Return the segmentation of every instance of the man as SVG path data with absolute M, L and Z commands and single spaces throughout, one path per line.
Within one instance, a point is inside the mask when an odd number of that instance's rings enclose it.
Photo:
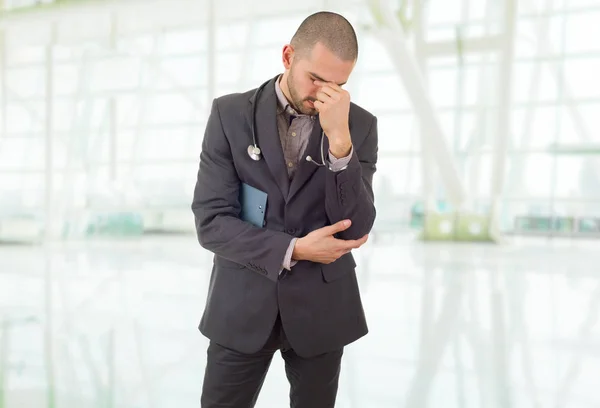
M 201 245 L 215 254 L 206 306 L 199 328 L 210 340 L 201 403 L 203 408 L 229 407 L 249 408 L 254 406 L 275 351 L 280 349 L 290 386 L 290 404 L 296 408 L 326 408 L 335 406 L 343 347 L 365 335 L 367 331 L 351 250 L 364 245 L 375 218 L 372 182 L 377 160 L 377 122 L 374 116 L 351 102 L 349 94 L 343 88 L 355 66 L 358 50 L 356 35 L 350 23 L 338 14 L 321 12 L 310 16 L 300 25 L 290 44 L 284 46 L 282 55 L 285 72 L 262 85 L 261 89 L 217 98 L 213 103 L 204 138 L 192 208 Z M 249 205 L 249 196 L 240 196 L 248 185 L 258 198 L 266 196 L 266 204 Z M 264 219 L 251 221 L 243 211 L 253 211 Z

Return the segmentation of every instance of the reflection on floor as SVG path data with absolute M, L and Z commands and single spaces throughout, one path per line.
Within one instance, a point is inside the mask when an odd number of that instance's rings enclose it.
M 600 254 L 598 242 L 537 240 L 513 242 L 503 246 L 468 244 L 423 244 L 403 235 L 390 242 L 369 243 L 356 254 L 364 303 L 370 324 L 370 334 L 346 349 L 338 408 L 511 407 L 600 407 L 600 395 L 597 390 L 600 373 Z M 48 249 L 12 246 L 0 247 L 0 386 L 0 407 L 49 407 L 54 399 L 58 408 L 114 407 L 125 408 L 198 408 L 207 341 L 195 330 L 206 294 L 211 255 L 200 249 L 193 237 L 166 237 L 131 241 L 99 242 L 52 247 Z M 281 358 L 275 358 L 259 400 L 258 408 L 286 407 L 288 389 Z

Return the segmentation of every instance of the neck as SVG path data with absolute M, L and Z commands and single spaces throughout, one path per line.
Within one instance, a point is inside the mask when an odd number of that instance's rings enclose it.
M 288 76 L 288 72 L 290 71 L 286 71 L 279 79 L 280 83 L 280 87 L 284 95 L 289 103 L 295 108 L 294 104 L 291 97 L 287 82 Z

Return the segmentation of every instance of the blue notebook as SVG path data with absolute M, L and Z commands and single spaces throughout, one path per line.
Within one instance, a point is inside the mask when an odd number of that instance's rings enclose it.
M 244 221 L 251 223 L 251 224 L 262 228 L 264 225 L 264 219 L 267 202 L 267 194 L 260 190 L 245 183 L 241 184 L 239 199 L 241 206 L 240 218 Z

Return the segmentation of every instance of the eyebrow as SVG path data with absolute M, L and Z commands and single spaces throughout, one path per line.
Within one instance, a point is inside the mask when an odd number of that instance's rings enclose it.
M 331 82 L 324 79 L 312 72 L 309 72 L 309 74 L 318 80 L 324 82 Z M 342 82 L 344 83 L 339 83 L 336 85 L 341 86 L 342 86 L 346 84 L 346 82 Z

